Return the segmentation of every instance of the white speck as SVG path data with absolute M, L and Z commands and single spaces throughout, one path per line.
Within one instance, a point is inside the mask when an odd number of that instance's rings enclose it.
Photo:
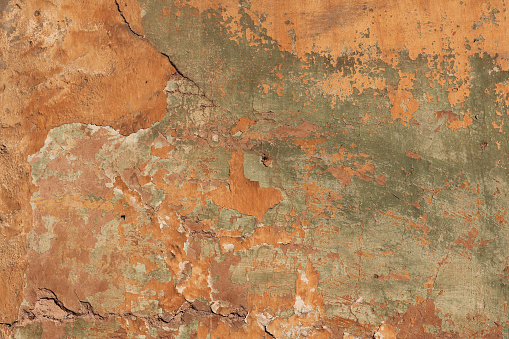
M 309 281 L 306 276 L 306 273 L 304 272 L 302 272 L 300 278 L 301 280 L 307 284 L 309 283 Z
M 217 313 L 217 312 L 221 306 L 220 303 L 221 302 L 215 301 L 210 305 L 210 307 L 212 311 L 212 312 Z
M 233 248 L 236 247 L 232 244 L 223 244 L 223 248 L 227 251 L 231 251 L 235 249 Z
M 306 305 L 300 296 L 297 296 L 296 299 L 294 306 L 294 309 L 299 313 L 308 313 L 312 311 L 314 309 L 308 305 Z
M 261 314 L 257 314 L 257 322 L 262 329 L 264 329 L 268 326 L 269 326 L 272 321 L 274 318 L 272 315 L 268 314 L 269 315 Z

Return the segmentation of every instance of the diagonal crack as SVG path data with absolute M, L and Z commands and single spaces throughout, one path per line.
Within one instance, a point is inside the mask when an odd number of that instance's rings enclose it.
M 145 36 L 140 34 L 133 30 L 129 22 L 126 18 L 121 9 L 120 6 L 119 2 L 116 0 L 114 0 L 117 10 L 130 31 L 135 35 L 141 38 L 145 38 Z M 159 52 L 166 57 L 173 68 L 175 69 L 176 73 L 185 79 L 191 82 L 198 87 L 196 83 L 194 81 L 183 75 L 173 62 L 171 61 L 170 56 L 163 52 Z
M 131 32 L 135 35 L 141 38 L 144 38 L 144 36 L 134 31 L 124 15 L 117 0 L 114 0 L 118 11 L 123 20 L 128 27 Z
M 272 333 L 268 331 L 267 326 L 264 326 L 264 331 L 268 336 L 272 338 L 276 338 Z
M 173 62 L 170 58 L 171 57 L 167 54 L 161 51 L 160 52 L 161 54 L 166 57 L 171 65 L 175 70 L 178 75 L 194 84 L 198 89 L 199 87 L 195 82 L 195 81 L 189 78 L 182 74 L 182 73 Z
M 176 73 L 181 77 L 189 81 L 197 87 L 203 96 L 207 98 L 211 103 L 212 101 L 213 106 L 216 106 L 214 102 L 214 101 L 207 97 L 195 81 L 184 75 L 174 63 L 171 59 L 169 55 L 163 52 L 158 50 L 161 55 L 165 56 L 170 64 L 175 70 Z M 118 0 L 114 0 L 117 10 L 130 31 L 136 36 L 145 39 L 147 38 L 145 36 L 140 34 L 133 30 L 129 22 L 126 18 L 121 9 Z

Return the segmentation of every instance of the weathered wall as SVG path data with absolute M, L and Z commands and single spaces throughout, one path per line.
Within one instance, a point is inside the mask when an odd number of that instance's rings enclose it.
M 255 0 L 173 1 L 167 0 L 21 1 L 1 1 L 0 95 L 1 99 L 0 171 L 0 333 L 5 337 L 28 338 L 262 338 L 509 338 L 509 266 L 507 122 L 509 99 L 509 26 L 505 1 L 279 1 Z

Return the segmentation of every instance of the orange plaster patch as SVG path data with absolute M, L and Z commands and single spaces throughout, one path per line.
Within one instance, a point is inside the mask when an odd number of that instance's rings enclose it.
M 330 173 L 335 177 L 340 180 L 343 186 L 346 186 L 351 184 L 351 180 L 354 175 L 355 175 L 355 171 L 351 168 L 343 165 L 340 165 L 336 167 L 330 167 L 325 171 Z
M 396 327 L 390 325 L 384 324 L 380 326 L 379 330 L 375 333 L 373 337 L 377 339 L 396 339 Z
M 473 120 L 469 115 L 471 113 L 467 112 L 464 117 L 463 120 L 458 120 L 451 123 L 448 126 L 450 129 L 455 130 L 462 128 L 466 128 L 465 129 L 472 124 Z
M 230 177 L 228 180 L 228 186 L 222 186 L 218 188 L 210 193 L 212 199 L 215 204 L 228 208 L 234 209 L 243 214 L 251 215 L 255 216 L 258 220 L 263 221 L 267 211 L 275 205 L 283 200 L 283 195 L 279 190 L 271 187 L 267 188 L 261 188 L 258 182 L 247 179 L 244 174 L 244 154 L 241 149 L 237 152 L 232 154 L 232 158 L 229 162 L 230 166 Z
M 448 90 L 448 99 L 451 105 L 456 105 L 456 104 L 464 102 L 467 97 L 468 97 L 470 93 L 469 84 L 464 84 L 459 87 L 452 88 Z
M 406 281 L 410 279 L 410 275 L 409 272 L 401 273 L 399 272 L 395 274 L 391 273 L 387 275 L 379 275 L 378 279 L 383 280 L 393 280 Z
M 301 146 L 302 149 L 309 154 L 313 154 L 317 151 L 316 149 L 318 144 L 322 143 L 326 140 L 324 139 L 302 139 L 294 141 L 295 146 L 296 145 Z
M 369 181 L 374 178 L 365 174 L 368 173 L 374 174 L 375 168 L 371 163 L 364 164 L 360 164 L 356 162 L 354 163 L 357 167 L 357 171 L 351 168 L 343 165 L 342 164 L 336 167 L 330 167 L 324 171 L 330 173 L 334 176 L 341 181 L 342 185 L 345 186 L 350 185 L 352 177 L 356 175 L 362 180 Z M 378 180 L 378 177 L 376 181 L 380 184 L 382 181 L 385 185 L 385 177 Z
M 479 243 L 478 244 L 474 244 L 474 240 L 478 237 L 478 230 L 474 227 L 466 233 L 468 233 L 468 238 L 467 240 L 463 239 L 459 236 L 455 242 L 454 240 L 454 244 L 461 244 L 467 249 L 471 249 L 475 247 L 479 247 L 485 245 L 494 239 L 487 240 L 483 240 L 481 236 L 481 238 Z
M 276 129 L 275 134 L 277 138 L 280 138 L 292 136 L 300 138 L 302 138 L 306 137 L 310 133 L 318 129 L 318 126 L 311 124 L 307 122 L 305 122 L 294 128 L 292 128 L 288 126 L 283 126 Z
M 414 159 L 419 159 L 423 157 L 421 155 L 411 151 L 407 151 L 406 153 L 406 157 L 407 156 Z
M 159 148 L 155 148 L 153 145 L 151 148 L 151 154 L 158 157 L 163 158 L 167 158 L 168 153 L 174 149 L 174 145 L 170 145 L 168 146 L 163 147 Z
M 492 125 L 494 129 L 498 129 L 500 133 L 501 131 L 502 133 L 503 122 L 503 120 L 500 125 L 496 124 L 498 123 L 492 122 Z
M 256 123 L 255 122 L 255 121 L 246 117 L 242 117 L 238 122 L 234 128 L 233 127 L 229 134 L 233 135 L 240 131 L 240 132 L 245 133 L 248 127 Z
M 388 86 L 388 94 L 392 105 L 391 110 L 391 118 L 394 120 L 401 119 L 401 123 L 406 127 L 408 122 L 412 121 L 414 113 L 415 113 L 421 104 L 414 99 L 411 92 L 407 89 L 411 89 L 415 80 L 414 74 L 402 72 L 400 70 L 399 74 L 401 78 L 398 85 L 398 89 L 394 89 L 392 86 Z
M 406 90 L 402 90 L 400 89 L 396 90 L 389 85 L 388 90 L 389 98 L 392 105 L 391 110 L 391 116 L 392 120 L 400 119 L 402 124 L 405 126 L 413 119 L 414 114 L 417 110 L 421 104 L 419 103 L 413 98 L 412 93 Z
M 466 128 L 465 129 L 472 124 L 473 120 L 470 116 L 469 112 L 465 113 L 463 120 L 459 120 L 459 116 L 451 111 L 437 111 L 435 113 L 437 117 L 437 121 L 447 116 L 448 128 L 455 130 L 462 128 Z
M 375 179 L 378 184 L 381 185 L 385 185 L 386 181 L 386 176 L 387 175 L 383 174 L 381 175 L 380 175 Z

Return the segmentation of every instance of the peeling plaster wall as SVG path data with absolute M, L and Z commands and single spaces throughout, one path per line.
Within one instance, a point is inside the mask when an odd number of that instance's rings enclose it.
M 10 338 L 509 338 L 509 271 L 507 122 L 509 103 L 508 18 L 505 1 L 293 1 L 174 1 L 164 0 L 24 1 L 1 1 L 0 56 L 0 161 L 4 169 L 0 174 L 0 336 Z

